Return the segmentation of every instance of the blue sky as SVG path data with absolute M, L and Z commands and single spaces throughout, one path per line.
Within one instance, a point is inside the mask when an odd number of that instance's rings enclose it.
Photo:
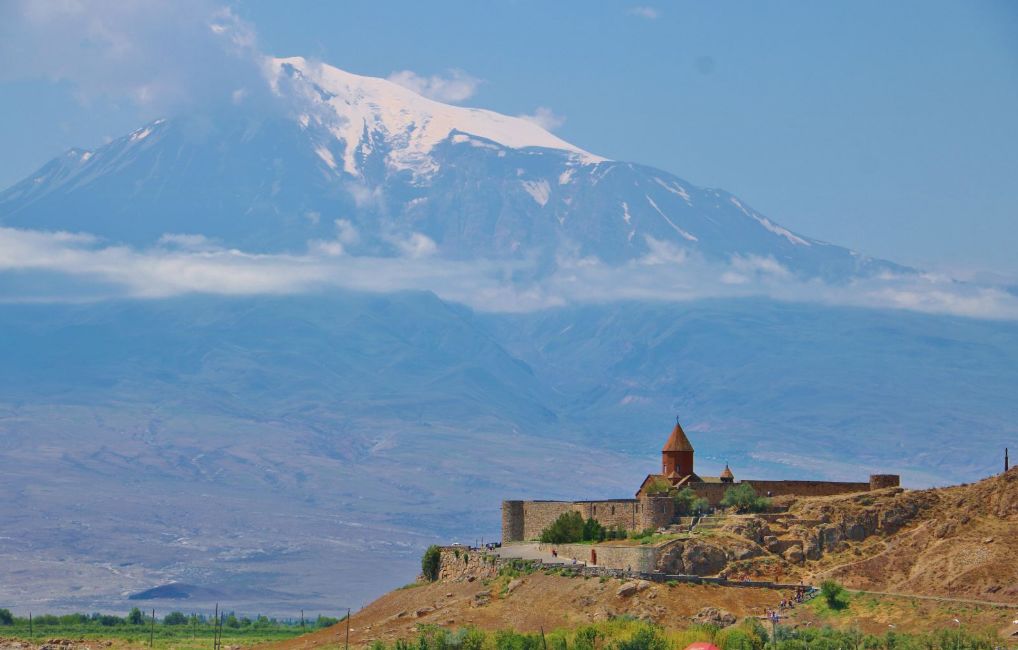
M 385 76 L 401 71 L 410 82 L 453 81 L 430 89 L 462 103 L 515 114 L 540 112 L 560 136 L 600 155 L 662 167 L 700 185 L 723 187 L 790 228 L 875 255 L 963 275 L 978 270 L 1018 275 L 1018 4 L 1003 2 L 788 2 L 592 3 L 570 2 L 304 2 L 299 4 L 249 1 L 229 4 L 236 15 L 250 24 L 262 52 L 315 57 L 353 72 Z M 182 104 L 146 101 L 111 80 L 59 59 L 68 53 L 87 59 L 95 48 L 87 41 L 53 54 L 56 39 L 76 41 L 74 31 L 23 35 L 7 13 L 19 11 L 13 4 L 0 9 L 2 70 L 0 74 L 0 186 L 12 183 L 69 146 L 94 147 Z M 172 67 L 212 66 L 172 24 L 151 34 L 162 56 L 138 61 L 132 74 L 172 77 Z M 185 15 L 193 5 L 176 2 L 174 11 Z

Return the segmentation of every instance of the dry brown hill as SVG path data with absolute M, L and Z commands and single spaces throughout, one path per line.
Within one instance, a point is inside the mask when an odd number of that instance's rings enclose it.
M 960 624 L 1001 630 L 1018 616 L 1018 610 L 953 600 L 962 598 L 1016 604 L 1018 593 L 1018 468 L 975 484 L 916 491 L 897 489 L 794 501 L 785 516 L 766 518 L 741 517 L 706 535 L 700 543 L 758 547 L 760 552 L 750 559 L 728 563 L 721 574 L 763 576 L 817 582 L 830 576 L 855 589 L 944 597 L 944 600 L 856 595 L 848 609 L 836 614 L 801 605 L 789 613 L 788 625 L 856 625 L 866 632 L 881 633 L 893 625 L 899 632 Z M 719 608 L 738 618 L 758 615 L 789 595 L 776 590 L 745 587 L 642 583 L 612 578 L 570 576 L 544 570 L 516 576 L 502 574 L 480 553 L 463 562 L 456 550 L 457 561 L 446 563 L 437 582 L 396 590 L 375 601 L 351 617 L 351 642 L 355 646 L 413 636 L 419 624 L 536 632 L 578 625 L 626 614 L 670 627 L 684 627 L 705 607 Z M 347 630 L 341 625 L 274 646 L 283 650 L 342 644 Z M 793 543 L 805 551 L 802 557 L 788 551 Z
M 975 484 L 917 491 L 890 490 L 879 493 L 805 500 L 792 506 L 792 510 L 804 518 L 821 519 L 838 530 L 842 539 L 834 546 L 837 550 L 804 567 L 811 579 L 834 578 L 853 588 L 893 592 L 988 600 L 1006 603 L 1018 603 L 1018 467 Z M 848 538 L 853 530 L 871 533 L 856 542 Z

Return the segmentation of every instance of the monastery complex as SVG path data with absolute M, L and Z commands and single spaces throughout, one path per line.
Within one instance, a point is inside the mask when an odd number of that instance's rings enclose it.
M 673 491 L 689 488 L 699 497 L 706 499 L 712 505 L 719 504 L 728 488 L 743 483 L 749 483 L 759 495 L 779 497 L 783 495 L 820 496 L 859 492 L 899 486 L 899 475 L 871 475 L 866 482 L 846 482 L 799 480 L 765 480 L 745 479 L 739 482 L 727 465 L 719 477 L 700 476 L 695 472 L 693 447 L 678 421 L 663 447 L 660 473 L 647 475 L 633 498 L 596 501 L 535 501 L 507 500 L 502 503 L 502 542 L 535 541 L 544 529 L 564 512 L 577 511 L 585 518 L 593 518 L 609 529 L 620 526 L 629 532 L 670 526 L 678 520 L 673 500 L 669 494 L 660 492 L 662 482 L 667 481 Z

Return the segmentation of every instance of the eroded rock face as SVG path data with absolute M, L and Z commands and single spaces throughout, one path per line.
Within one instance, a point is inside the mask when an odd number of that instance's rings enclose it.
M 705 607 L 699 611 L 696 615 L 689 619 L 694 623 L 712 625 L 719 627 L 727 627 L 736 623 L 737 619 L 735 615 L 726 610 L 713 607 Z
M 745 517 L 727 523 L 721 528 L 722 530 L 748 539 L 758 544 L 763 544 L 765 537 L 771 534 L 768 523 L 764 520 L 758 517 Z
M 620 598 L 625 598 L 636 594 L 639 589 L 639 584 L 635 581 L 631 581 L 623 584 L 616 590 L 616 596 Z
M 687 573 L 702 576 L 709 576 L 716 575 L 725 568 L 729 558 L 725 550 L 709 542 L 694 539 L 685 543 L 682 556 L 683 564 Z

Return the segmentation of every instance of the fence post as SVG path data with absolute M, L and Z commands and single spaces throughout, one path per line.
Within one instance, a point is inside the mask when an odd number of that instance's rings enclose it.
M 150 640 L 149 642 L 150 648 L 153 647 L 154 641 L 155 612 L 153 608 L 151 615 L 152 616 L 150 628 Z

